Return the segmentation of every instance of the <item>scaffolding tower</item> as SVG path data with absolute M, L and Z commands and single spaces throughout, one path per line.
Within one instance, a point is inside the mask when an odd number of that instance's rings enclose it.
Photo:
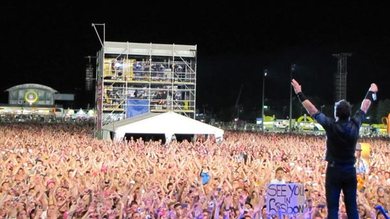
M 334 54 L 332 55 L 338 59 L 337 64 L 337 71 L 334 78 L 335 86 L 335 101 L 348 98 L 347 97 L 347 72 L 348 74 L 347 67 L 347 58 L 351 56 L 353 54 L 349 53 L 337 53 L 339 54 Z
M 103 46 L 97 54 L 96 79 L 96 101 L 97 119 L 96 124 L 97 132 L 100 133 L 102 126 L 109 123 L 123 119 L 150 112 L 161 112 L 173 111 L 195 119 L 196 99 L 196 74 L 197 62 L 196 58 L 197 46 L 193 45 L 160 44 L 146 43 L 116 42 L 105 41 Z

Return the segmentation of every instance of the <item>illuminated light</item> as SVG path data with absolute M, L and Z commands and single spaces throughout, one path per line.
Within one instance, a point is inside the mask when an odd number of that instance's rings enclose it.
M 37 93 L 35 91 L 29 90 L 31 91 L 27 91 L 25 94 L 25 98 L 24 96 L 25 101 L 29 103 L 30 105 L 36 102 L 37 100 L 38 102 L 38 98 L 39 98 Z

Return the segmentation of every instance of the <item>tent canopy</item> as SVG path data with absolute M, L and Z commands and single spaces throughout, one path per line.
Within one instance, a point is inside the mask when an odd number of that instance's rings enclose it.
M 148 113 L 130 118 L 111 123 L 103 126 L 103 131 L 110 131 L 115 133 L 115 139 L 123 139 L 126 133 L 153 134 L 164 134 L 168 143 L 174 134 L 201 134 L 214 135 L 216 139 L 222 140 L 224 132 L 224 130 L 207 124 L 191 118 L 184 116 L 174 112 L 170 111 L 165 113 Z

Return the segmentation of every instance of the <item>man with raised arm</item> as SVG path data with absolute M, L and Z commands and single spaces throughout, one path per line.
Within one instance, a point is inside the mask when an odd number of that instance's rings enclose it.
M 356 111 L 355 115 L 351 116 L 351 104 L 345 100 L 341 100 L 335 103 L 334 110 L 334 118 L 328 117 L 318 110 L 307 97 L 303 94 L 301 86 L 294 78 L 291 84 L 299 100 L 307 111 L 318 123 L 322 125 L 326 132 L 326 155 L 325 160 L 328 162 L 326 172 L 325 187 L 328 212 L 328 219 L 335 219 L 339 218 L 338 212 L 339 208 L 339 200 L 341 191 L 343 191 L 345 204 L 347 213 L 349 219 L 358 219 L 357 200 L 357 180 L 355 164 L 355 149 L 357 141 L 359 137 L 359 130 L 362 122 L 370 106 L 376 99 L 376 94 L 378 90 L 377 85 L 372 83 L 361 104 L 360 109 Z

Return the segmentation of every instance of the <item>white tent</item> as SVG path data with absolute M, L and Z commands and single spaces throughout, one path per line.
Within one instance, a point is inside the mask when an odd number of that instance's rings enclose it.
M 83 111 L 80 107 L 80 109 L 75 115 L 76 118 L 82 118 L 87 116 L 87 115 L 84 110 Z
M 109 135 L 108 132 L 114 132 L 115 139 L 123 139 L 126 133 L 153 134 L 164 134 L 167 142 L 169 142 L 174 134 L 190 134 L 199 135 L 201 134 L 214 135 L 217 140 L 222 140 L 224 132 L 224 130 L 207 124 L 191 118 L 184 116 L 174 112 L 167 112 L 165 113 L 149 113 L 111 123 L 103 126 L 104 136 L 106 139 Z

